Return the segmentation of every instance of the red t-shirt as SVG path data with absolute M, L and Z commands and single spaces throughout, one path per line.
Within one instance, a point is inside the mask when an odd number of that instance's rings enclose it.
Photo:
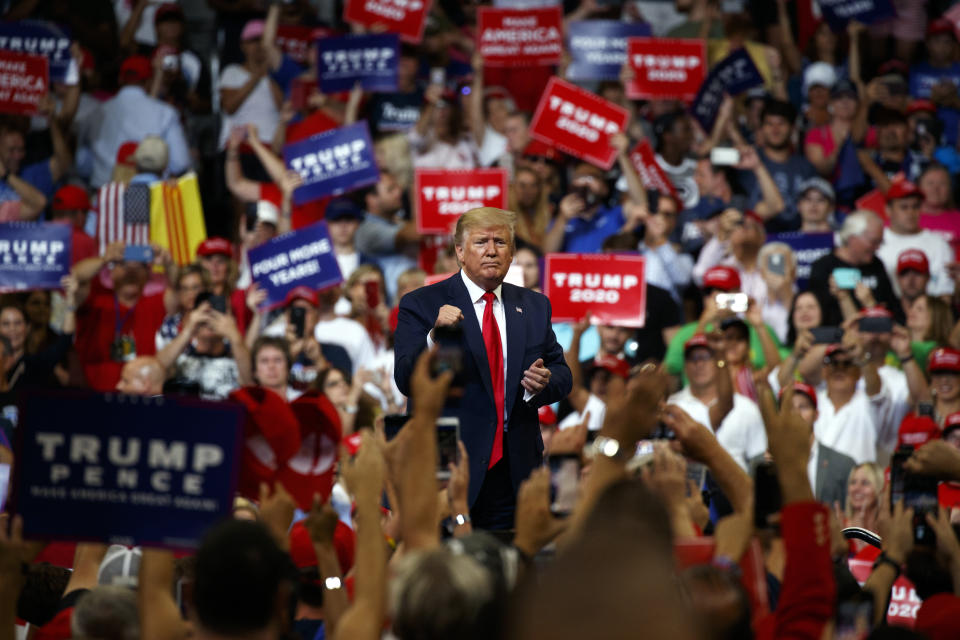
M 114 389 L 124 363 L 111 359 L 111 346 L 119 335 L 133 337 L 136 355 L 152 355 L 156 354 L 155 335 L 166 315 L 162 293 L 141 297 L 132 309 L 121 305 L 116 301 L 113 291 L 104 287 L 97 276 L 91 283 L 91 290 L 85 302 L 78 310 L 76 348 L 87 380 L 92 388 L 98 391 L 109 391 Z
M 71 240 L 72 247 L 71 260 L 71 267 L 80 261 L 98 255 L 98 248 L 95 240 L 83 231 L 73 228 Z

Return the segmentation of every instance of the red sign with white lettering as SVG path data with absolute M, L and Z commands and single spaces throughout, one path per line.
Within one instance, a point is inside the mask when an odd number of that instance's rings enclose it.
M 627 59 L 635 77 L 626 86 L 627 96 L 632 99 L 671 99 L 693 100 L 705 78 L 707 71 L 706 66 L 705 45 L 703 40 L 671 39 L 632 37 L 628 39 Z
M 645 322 L 646 288 L 644 277 L 645 260 L 642 256 L 555 253 L 546 255 L 545 262 L 544 293 L 551 301 L 553 322 L 578 322 L 590 312 L 592 323 L 628 327 L 643 327 Z
M 37 113 L 39 101 L 48 93 L 49 81 L 49 62 L 47 56 L 26 54 L 0 49 L 0 113 L 32 115 Z
M 901 575 L 895 581 L 891 589 L 887 613 L 887 624 L 912 628 L 916 622 L 916 614 L 922 602 L 917 595 L 913 583 L 907 578 Z M 872 571 L 873 562 L 879 555 L 879 550 L 871 547 L 866 547 L 848 561 L 848 568 L 855 579 L 863 586 Z
M 669 178 L 656 161 L 654 152 L 648 140 L 641 140 L 630 153 L 630 158 L 639 175 L 644 186 L 648 189 L 654 190 L 662 194 L 669 194 L 675 198 L 682 207 L 676 190 Z
M 482 207 L 506 208 L 508 183 L 508 175 L 506 169 L 449 170 L 417 169 L 415 173 L 414 192 L 417 197 L 417 230 L 423 234 L 450 234 L 460 215 L 471 209 Z
M 610 145 L 610 136 L 625 130 L 629 115 L 625 109 L 557 77 L 552 77 L 541 98 L 530 126 L 530 134 L 540 141 L 551 144 L 568 153 L 606 169 L 611 168 L 616 156 L 616 150 Z
M 486 66 L 546 66 L 560 63 L 563 52 L 563 18 L 561 6 L 543 8 L 523 9 L 498 9 L 487 7 L 479 7 L 477 19 L 477 46 Z
M 413 43 L 419 43 L 422 39 L 425 23 L 431 4 L 431 0 L 347 0 L 344 16 L 347 21 L 368 27 L 376 25 L 383 25 L 386 32 L 397 33 L 404 40 Z
M 276 43 L 285 54 L 298 63 L 305 65 L 309 63 L 311 45 L 320 37 L 325 37 L 332 34 L 332 30 L 320 27 L 315 28 L 296 25 L 279 25 L 277 29 Z

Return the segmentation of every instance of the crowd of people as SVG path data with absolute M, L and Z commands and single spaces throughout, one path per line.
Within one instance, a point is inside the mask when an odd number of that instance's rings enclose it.
M 71 33 L 71 65 L 31 117 L 0 114 L 0 222 L 45 221 L 71 226 L 71 268 L 61 288 L 0 295 L 0 463 L 13 470 L 21 394 L 30 388 L 77 388 L 142 395 L 182 394 L 243 404 L 248 413 L 234 519 L 214 525 L 191 555 L 146 548 L 24 540 L 19 516 L 0 515 L 0 632 L 6 638 L 129 640 L 257 638 L 550 638 L 642 636 L 684 638 L 956 638 L 960 632 L 960 77 L 960 23 L 948 0 L 892 0 L 893 18 L 838 28 L 812 0 L 545 0 L 523 4 L 563 7 L 565 25 L 592 19 L 647 24 L 653 37 L 704 40 L 710 66 L 743 47 L 763 77 L 763 84 L 723 99 L 713 128 L 705 131 L 681 99 L 628 99 L 629 65 L 613 78 L 578 84 L 629 113 L 625 129 L 608 138 L 616 158 L 610 170 L 574 157 L 530 134 L 532 115 L 550 77 L 566 77 L 569 54 L 555 67 L 486 66 L 476 46 L 478 8 L 501 2 L 430 1 L 421 41 L 400 43 L 396 92 L 320 92 L 315 45 L 299 56 L 289 46 L 290 28 L 308 29 L 308 42 L 338 34 L 385 31 L 344 21 L 344 1 L 278 0 L 0 0 L 4 21 L 48 20 Z M 643 255 L 646 317 L 642 329 L 594 322 L 535 324 L 551 312 L 544 291 L 544 256 L 554 253 Z M 197 175 L 206 236 L 187 265 L 156 245 L 148 258 L 131 259 L 136 240 L 110 229 L 111 191 L 190 174 Z M 292 196 L 303 181 L 283 163 L 283 145 L 365 119 L 372 136 L 380 179 L 364 188 L 302 204 Z M 481 213 L 448 237 L 418 232 L 415 170 L 489 168 L 508 172 L 507 212 Z M 298 286 L 273 307 L 251 273 L 248 250 L 324 220 L 343 283 L 322 289 Z M 451 400 L 494 416 L 489 434 L 465 429 L 447 480 L 437 483 L 435 424 Z M 444 345 L 434 329 L 472 326 L 479 373 L 464 382 L 431 367 Z M 923 510 L 889 497 L 901 475 L 939 479 L 936 506 Z M 559 514 L 549 460 L 574 458 L 578 468 L 573 507 Z M 654 190 L 630 151 L 648 142 L 671 189 Z M 890 601 L 893 583 L 916 591 L 907 615 Z M 833 238 L 814 261 L 793 240 Z M 507 264 L 520 265 L 523 292 L 502 282 Z M 769 513 L 756 517 L 771 485 L 778 497 Z M 387 425 L 399 415 L 406 425 L 387 442 Z M 934 545 L 914 532 L 925 526 L 936 532 Z M 873 567 L 857 580 L 850 569 L 858 563 Z M 524 354 L 523 372 L 505 341 Z

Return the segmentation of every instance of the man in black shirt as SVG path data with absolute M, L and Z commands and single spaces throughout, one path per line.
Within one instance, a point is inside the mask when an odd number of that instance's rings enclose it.
M 896 322 L 903 324 L 905 320 L 901 305 L 895 294 L 883 264 L 875 254 L 883 239 L 883 225 L 881 219 L 871 211 L 859 210 L 847 216 L 838 234 L 841 244 L 830 253 L 818 259 L 811 268 L 809 289 L 817 296 L 823 313 L 822 326 L 839 326 L 843 320 L 838 300 L 830 292 L 830 279 L 836 269 L 857 269 L 860 274 L 860 281 L 869 287 L 877 304 L 885 307 L 894 314 Z M 854 294 L 852 297 L 858 306 L 863 306 Z M 838 286 L 843 286 L 844 282 L 837 282 Z

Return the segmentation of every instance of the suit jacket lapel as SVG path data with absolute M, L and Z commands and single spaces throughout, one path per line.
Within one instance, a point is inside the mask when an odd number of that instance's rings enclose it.
M 517 390 L 520 386 L 522 359 L 525 348 L 525 335 L 523 319 L 518 293 L 511 285 L 503 284 L 501 288 L 507 339 L 507 364 L 505 406 L 507 417 L 511 415 L 513 405 L 517 396 Z
M 461 322 L 467 347 L 471 353 L 480 372 L 481 378 L 492 403 L 494 400 L 490 370 L 481 328 L 477 320 L 474 306 L 459 271 L 447 281 L 451 283 L 450 289 L 451 297 L 450 303 L 459 308 L 465 319 Z

